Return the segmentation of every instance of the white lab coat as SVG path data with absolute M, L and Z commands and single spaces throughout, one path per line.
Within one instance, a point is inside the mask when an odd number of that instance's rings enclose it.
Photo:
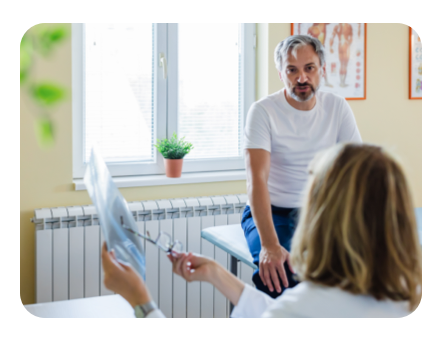
M 256 317 L 273 318 L 284 317 L 288 318 L 301 317 L 320 317 L 324 318 L 333 317 L 403 317 L 409 314 L 408 307 L 409 303 L 405 301 L 397 302 L 390 300 L 377 301 L 374 297 L 367 295 L 355 295 L 336 287 L 331 287 L 315 284 L 308 281 L 303 281 L 295 287 L 285 290 L 283 294 L 276 299 L 273 299 L 267 295 L 247 285 L 244 290 L 237 305 L 232 313 L 232 317 Z
M 380 317 L 404 317 L 410 313 L 407 301 L 377 300 L 373 297 L 368 295 L 355 295 L 336 287 L 331 287 L 315 284 L 308 281 L 304 281 L 293 288 L 285 290 L 283 294 L 276 299 L 272 298 L 266 294 L 246 284 L 244 289 L 240 297 L 238 304 L 234 309 L 231 316 L 233 318 L 258 318 L 258 317 L 269 318 L 322 317 L 322 318 L 337 317 L 357 317 L 361 318 Z M 159 318 L 164 316 L 160 310 L 154 310 L 146 317 L 151 318 Z

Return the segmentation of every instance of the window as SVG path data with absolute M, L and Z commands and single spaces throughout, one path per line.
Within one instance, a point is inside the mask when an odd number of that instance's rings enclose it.
M 113 176 L 154 175 L 164 174 L 163 159 L 154 146 L 157 139 L 170 138 L 173 132 L 193 143 L 194 148 L 185 159 L 183 172 L 244 170 L 242 142 L 243 128 L 247 111 L 254 100 L 254 24 L 73 24 L 72 52 L 73 56 L 73 177 L 82 179 L 92 146 L 97 145 Z

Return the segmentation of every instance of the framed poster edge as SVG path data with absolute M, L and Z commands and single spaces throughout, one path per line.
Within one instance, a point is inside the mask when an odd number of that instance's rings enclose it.
M 367 91 L 367 23 L 364 23 L 364 95 L 363 97 L 349 98 L 344 98 L 347 100 L 366 100 L 367 96 L 366 97 Z M 294 35 L 294 23 L 291 23 L 291 35 Z
M 412 28 L 413 27 L 409 26 L 409 99 L 412 100 L 422 100 L 422 97 L 413 97 L 412 94 L 411 82 L 412 80 L 412 52 L 411 48 L 412 42 Z

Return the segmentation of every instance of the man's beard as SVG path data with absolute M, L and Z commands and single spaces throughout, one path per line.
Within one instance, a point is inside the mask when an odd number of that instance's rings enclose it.
M 298 84 L 293 88 L 290 90 L 289 94 L 291 98 L 298 102 L 304 102 L 308 101 L 314 97 L 319 88 L 319 84 L 316 89 L 311 85 L 306 83 L 304 84 Z M 309 86 L 311 90 L 310 94 L 306 93 L 308 92 L 297 94 L 295 92 L 295 88 L 301 86 Z

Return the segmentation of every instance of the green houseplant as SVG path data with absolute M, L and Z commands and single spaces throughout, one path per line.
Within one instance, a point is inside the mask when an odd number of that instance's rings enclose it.
M 165 167 L 166 171 L 166 176 L 172 178 L 177 178 L 181 177 L 183 161 L 184 156 L 188 154 L 194 146 L 189 142 L 184 141 L 185 137 L 178 139 L 177 134 L 173 133 L 172 137 L 169 139 L 166 138 L 161 140 L 157 139 L 157 144 L 154 145 L 164 158 Z
M 53 54 L 67 39 L 70 35 L 70 28 L 71 24 L 38 24 L 29 29 L 23 36 L 20 45 L 20 76 L 21 98 L 21 107 L 24 111 L 35 114 L 35 130 L 38 142 L 41 148 L 53 147 L 55 140 L 55 129 L 53 124 L 55 108 L 61 103 L 66 100 L 70 91 L 57 82 L 44 79 L 45 76 L 38 70 L 42 63 L 51 63 Z

